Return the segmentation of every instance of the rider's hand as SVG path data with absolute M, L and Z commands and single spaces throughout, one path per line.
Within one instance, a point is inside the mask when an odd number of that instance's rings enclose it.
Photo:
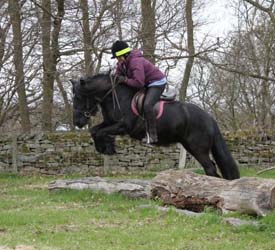
M 116 77 L 116 83 L 126 83 L 127 79 L 127 77 L 126 76 L 118 75 Z

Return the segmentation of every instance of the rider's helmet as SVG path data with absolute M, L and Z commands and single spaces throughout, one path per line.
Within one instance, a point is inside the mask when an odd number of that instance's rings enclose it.
M 117 41 L 113 44 L 111 49 L 112 53 L 112 58 L 114 58 L 128 54 L 129 54 L 129 53 L 132 49 L 130 48 L 126 42 L 122 41 L 118 41 L 120 40 Z

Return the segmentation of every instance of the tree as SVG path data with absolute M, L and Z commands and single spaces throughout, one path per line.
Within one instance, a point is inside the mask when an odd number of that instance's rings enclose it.
M 53 98 L 53 88 L 56 75 L 56 67 L 58 62 L 59 56 L 59 36 L 62 22 L 64 14 L 64 0 L 56 0 L 57 8 L 57 12 L 56 16 L 53 16 L 52 11 L 51 4 L 51 0 L 42 0 L 42 20 L 41 24 L 42 34 L 42 42 L 43 64 L 43 78 L 42 82 L 43 86 L 43 94 L 42 117 L 42 127 L 44 131 L 52 131 L 52 120 Z M 53 23 L 52 19 L 53 18 Z
M 156 19 L 155 12 L 156 0 L 141 0 L 142 23 L 141 34 L 142 45 L 144 57 L 145 57 L 149 60 L 154 64 L 155 64 L 155 55 L 154 55 L 156 44 L 156 36 L 155 38 L 156 32 L 156 22 L 155 17 Z
M 83 35 L 84 55 L 85 63 L 85 72 L 87 75 L 91 75 L 93 71 L 92 66 L 91 49 L 92 35 L 90 30 L 89 17 L 89 8 L 88 1 L 86 0 L 80 0 L 80 5 L 82 13 L 82 17 Z
M 244 0 L 244 2 L 246 2 L 252 5 L 256 8 L 266 13 L 267 13 L 270 18 L 273 25 L 275 25 L 275 21 L 274 4 L 274 0 L 268 1 L 265 0 L 260 3 L 258 2 L 260 1 L 248 0 Z
M 184 101 L 186 99 L 188 83 L 189 83 L 191 73 L 194 61 L 195 50 L 194 43 L 194 27 L 192 13 L 192 9 L 193 1 L 191 0 L 186 0 L 185 9 L 186 15 L 187 41 L 187 51 L 189 56 L 187 60 L 186 67 L 185 67 L 183 79 L 181 85 L 179 94 L 180 98 L 180 100 Z
M 22 39 L 20 8 L 19 2 L 16 0 L 8 0 L 9 8 L 9 13 L 12 25 L 13 35 L 13 44 L 14 50 L 13 55 L 15 71 L 15 87 L 18 94 L 18 107 L 20 115 L 21 120 L 21 124 L 23 132 L 30 132 L 31 128 L 29 112 L 27 102 L 26 91 L 25 87 L 24 74 L 23 52 Z
M 236 31 L 228 35 L 228 42 L 220 54 L 216 54 L 214 59 L 210 59 L 212 65 L 209 67 L 211 84 L 204 90 L 209 93 L 216 93 L 214 98 L 212 94 L 212 103 L 215 101 L 218 106 L 219 111 L 215 110 L 218 118 L 225 121 L 228 129 L 234 128 L 234 130 L 245 127 L 255 127 L 261 130 L 273 128 L 271 107 L 275 100 L 274 75 L 273 66 L 274 68 L 274 39 L 275 31 L 269 20 L 260 15 L 256 18 L 247 11 L 243 18 L 244 24 Z

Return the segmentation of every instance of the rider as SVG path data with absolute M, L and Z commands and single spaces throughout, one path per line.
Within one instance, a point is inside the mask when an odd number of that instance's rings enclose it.
M 113 55 L 112 58 L 118 59 L 116 73 L 118 83 L 123 83 L 129 86 L 135 87 L 140 89 L 145 87 L 144 114 L 146 122 L 146 127 L 147 135 L 142 141 L 148 144 L 153 144 L 158 142 L 157 132 L 156 125 L 156 117 L 153 108 L 155 104 L 159 99 L 165 88 L 166 82 L 166 78 L 164 74 L 154 65 L 151 62 L 144 58 L 141 51 L 137 49 L 131 49 L 126 42 L 122 41 L 116 41 L 112 46 L 111 50 Z

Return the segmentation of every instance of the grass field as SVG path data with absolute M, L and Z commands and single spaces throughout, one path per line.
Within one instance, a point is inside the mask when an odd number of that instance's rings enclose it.
M 47 177 L 24 177 L 8 175 L 0 175 L 0 250 L 18 249 L 23 250 L 89 250 L 116 250 L 149 250 L 153 249 L 160 250 L 167 250 L 216 249 L 229 250 L 234 249 L 271 250 L 275 249 L 275 212 L 263 218 L 250 217 L 238 214 L 222 215 L 208 209 L 202 217 L 191 217 L 180 215 L 173 211 L 163 212 L 155 209 L 156 202 L 147 200 L 130 200 L 119 195 L 106 195 L 89 191 L 61 191 L 49 193 L 47 189 L 48 183 L 55 179 Z M 242 226 L 237 228 L 226 224 L 223 220 L 226 215 L 259 222 L 258 226 Z M 255 176 L 255 170 L 242 169 L 242 176 Z M 266 178 L 275 178 L 275 170 L 260 175 Z

